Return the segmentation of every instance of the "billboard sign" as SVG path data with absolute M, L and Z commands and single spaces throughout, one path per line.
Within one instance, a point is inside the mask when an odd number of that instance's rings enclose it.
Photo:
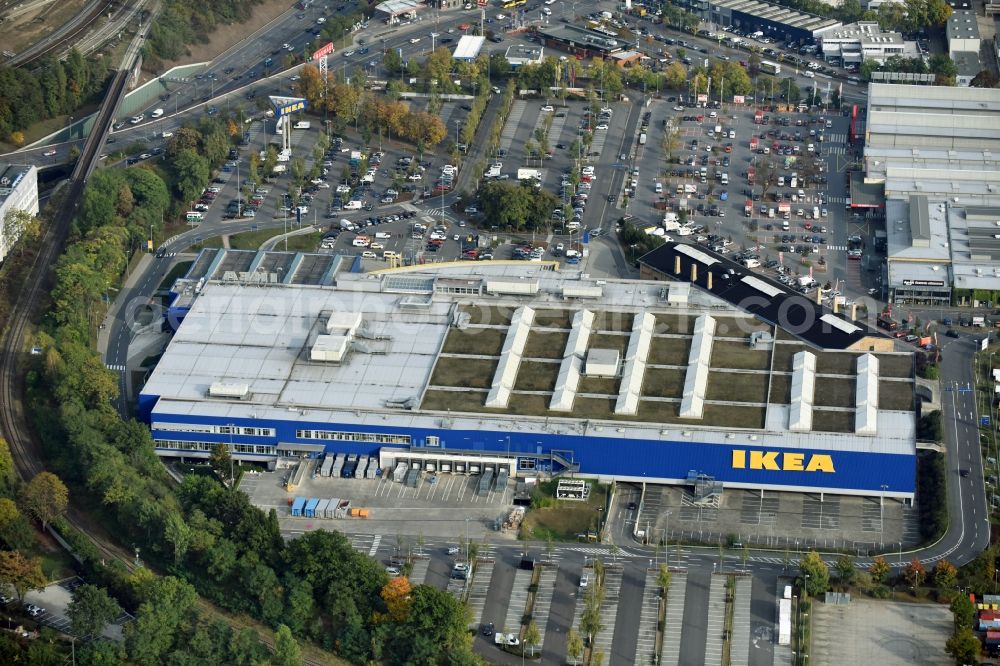
M 708 101 L 708 95 L 706 94 L 698 94 L 697 97 L 697 102 L 700 103 L 707 103 Z
M 304 111 L 307 107 L 307 103 L 305 99 L 301 98 L 270 96 L 269 99 L 272 105 L 274 112 L 276 118 L 280 118 L 291 114 L 298 111 Z
M 745 102 L 745 97 L 742 95 L 734 95 L 733 98 L 733 103 L 736 104 L 744 104 Z
M 333 53 L 335 49 L 334 44 L 330 42 L 316 50 L 312 55 L 311 60 L 316 61 Z

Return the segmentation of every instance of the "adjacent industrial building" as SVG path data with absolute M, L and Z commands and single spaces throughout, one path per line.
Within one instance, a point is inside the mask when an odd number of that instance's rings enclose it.
M 882 31 L 877 21 L 855 23 L 823 31 L 818 38 L 824 60 L 841 65 L 860 65 L 867 60 L 874 60 L 882 64 L 892 56 L 914 57 L 918 55 L 917 43 L 904 41 L 900 33 Z
M 553 48 L 583 58 L 599 57 L 606 58 L 622 50 L 626 44 L 620 39 L 585 28 L 567 24 L 554 24 L 540 27 L 537 33 L 542 44 L 546 47 Z
M 34 216 L 39 212 L 37 169 L 34 165 L 13 165 L 0 163 L 0 263 L 4 260 L 18 239 L 19 230 L 4 223 L 9 213 L 13 211 L 25 211 Z
M 544 55 L 544 48 L 516 44 L 508 47 L 505 53 L 505 59 L 513 70 L 525 65 L 541 65 Z
M 795 43 L 808 44 L 814 43 L 823 32 L 840 27 L 842 23 L 833 19 L 798 11 L 790 8 L 757 0 L 679 0 L 678 6 L 699 16 L 702 20 L 723 26 L 735 26 L 742 29 L 753 29 L 763 33 L 763 37 Z
M 870 84 L 864 155 L 866 183 L 884 185 L 888 260 L 885 275 L 889 302 L 945 305 L 952 301 L 971 303 L 973 290 L 1000 290 L 1000 257 L 994 257 L 992 246 L 1000 226 L 1000 91 L 992 89 Z
M 470 62 L 475 60 L 480 54 L 485 41 L 485 37 L 479 36 L 465 35 L 460 38 L 458 43 L 455 48 L 452 59 Z
M 980 59 L 980 50 L 981 42 L 976 13 L 969 10 L 959 10 L 952 13 L 948 20 L 946 28 L 946 35 L 948 46 L 948 53 L 956 65 L 956 83 L 960 86 L 968 86 L 977 74 L 983 69 Z
M 459 263 L 388 270 L 374 275 L 339 270 L 330 284 L 295 284 L 286 280 L 234 281 L 203 279 L 183 322 L 142 391 L 138 411 L 149 423 L 160 456 L 205 458 L 217 443 L 229 444 L 236 458 L 274 465 L 284 460 L 344 454 L 377 458 L 380 469 L 496 473 L 524 476 L 564 472 L 587 478 L 691 485 L 699 492 L 720 492 L 724 488 L 756 488 L 912 498 L 915 485 L 915 422 L 912 355 L 884 352 L 867 326 L 836 315 L 823 319 L 834 347 L 812 345 L 809 331 L 785 330 L 730 303 L 723 294 L 686 281 L 591 279 L 584 274 L 526 262 Z M 740 275 L 741 284 L 760 300 L 774 298 L 778 283 Z M 702 267 L 702 274 L 723 273 L 724 261 L 707 255 L 687 258 Z

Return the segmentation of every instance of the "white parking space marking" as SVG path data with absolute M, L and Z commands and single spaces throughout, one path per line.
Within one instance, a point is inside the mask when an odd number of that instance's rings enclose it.
M 422 584 L 426 583 L 427 574 L 429 569 L 430 559 L 426 557 L 419 557 L 414 560 L 410 576 L 408 577 L 412 584 Z
M 680 649 L 687 581 L 685 572 L 674 572 L 667 598 L 667 605 L 661 663 L 665 666 L 679 666 L 680 660 Z
M 705 666 L 722 666 L 723 658 L 723 637 L 726 606 L 726 583 L 728 576 L 719 574 L 713 574 L 710 585 L 708 615 L 708 628 L 705 647 Z
M 646 574 L 637 640 L 634 664 L 646 664 L 659 663 L 659 658 L 656 654 L 656 638 L 660 600 L 658 574 L 657 569 L 647 569 Z
M 500 148 L 508 152 L 511 150 L 521 118 L 527 107 L 527 102 L 520 100 L 516 100 L 512 104 L 510 113 L 502 131 L 500 139 Z
M 517 569 L 515 573 L 514 582 L 509 598 L 506 617 L 503 626 L 497 629 L 501 629 L 506 633 L 512 633 L 519 635 L 522 619 L 525 613 L 529 590 L 533 574 L 532 570 Z
M 736 578 L 733 613 L 732 633 L 730 639 L 730 666 L 747 666 L 749 662 L 750 636 L 751 630 L 751 619 L 750 615 L 752 578 L 748 575 L 743 575 Z
M 486 600 L 488 590 L 492 582 L 492 578 L 495 562 L 491 559 L 477 558 L 475 575 L 469 592 L 468 603 L 471 619 L 470 628 L 477 629 L 483 620 L 482 616 Z
M 601 614 L 603 626 L 594 639 L 595 650 L 603 652 L 606 656 L 605 664 L 611 665 L 612 645 L 618 607 L 621 584 L 623 576 L 623 567 L 619 565 L 609 565 L 605 567 L 604 580 L 604 597 L 601 607 Z
M 558 571 L 557 566 L 544 566 L 540 573 L 539 582 L 532 611 L 532 617 L 539 629 L 541 640 L 537 648 L 541 649 L 544 643 L 551 605 Z

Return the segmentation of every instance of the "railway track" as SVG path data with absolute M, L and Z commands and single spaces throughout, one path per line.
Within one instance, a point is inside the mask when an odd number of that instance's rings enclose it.
M 14 67 L 22 67 L 29 66 L 50 54 L 59 54 L 65 49 L 69 48 L 89 30 L 98 19 L 114 9 L 116 2 L 105 0 L 99 0 L 89 4 L 83 11 L 58 29 L 51 35 L 38 45 L 34 45 L 10 58 L 4 64 Z M 119 10 L 131 12 L 131 7 L 136 4 L 134 0 L 126 5 L 127 9 Z
M 96 161 L 96 157 L 114 119 L 117 103 L 127 84 L 130 72 L 118 71 L 112 83 L 108 95 L 71 177 L 65 200 L 67 204 L 58 211 L 47 228 L 39 250 L 12 310 L 10 323 L 0 342 L 0 429 L 9 444 L 18 475 L 26 481 L 44 469 L 40 446 L 30 429 L 23 399 L 23 377 L 18 363 L 25 355 L 25 334 L 36 305 L 41 299 L 49 273 L 63 247 L 70 225 L 87 179 Z M 94 529 L 80 512 L 72 508 L 66 514 L 67 521 L 88 537 L 96 548 L 106 557 L 121 560 L 128 566 L 133 566 L 130 555 L 110 542 L 93 534 Z

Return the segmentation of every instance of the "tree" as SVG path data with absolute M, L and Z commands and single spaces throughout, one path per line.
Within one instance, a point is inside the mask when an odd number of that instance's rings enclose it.
M 969 597 L 965 594 L 961 594 L 954 599 L 950 605 L 950 609 L 954 617 L 954 624 L 956 631 L 963 629 L 972 629 L 975 618 L 975 606 Z
M 31 526 L 12 500 L 5 498 L 0 498 L 0 539 L 8 550 L 26 550 L 32 545 L 34 538 Z
M 530 646 L 530 654 L 533 658 L 537 647 L 541 642 L 542 638 L 537 624 L 534 619 L 529 621 L 523 637 L 523 642 L 525 646 Z
M 286 625 L 281 624 L 275 634 L 275 646 L 274 657 L 271 663 L 275 666 L 299 666 L 303 663 L 298 645 L 292 635 L 291 631 Z
M 218 477 L 228 484 L 232 481 L 231 474 L 233 461 L 229 447 L 225 442 L 218 442 L 213 447 L 211 452 L 209 461 L 212 469 Z
M 194 201 L 201 192 L 208 182 L 210 173 L 209 160 L 199 154 L 192 148 L 186 148 L 179 151 L 173 161 L 173 169 L 176 177 L 175 188 L 180 198 L 186 202 Z
M 592 653 L 590 662 L 591 666 L 603 666 L 605 662 L 606 656 L 603 651 L 598 650 Z
M 660 565 L 657 578 L 658 584 L 661 589 L 661 596 L 666 598 L 671 583 L 672 575 L 665 563 Z
M 72 599 L 67 610 L 67 614 L 72 624 L 74 634 L 79 637 L 93 636 L 97 637 L 102 631 L 105 626 L 115 620 L 121 612 L 121 608 L 115 600 L 109 596 L 104 589 L 88 584 L 84 584 L 74 590 Z
M 931 56 L 927 66 L 930 72 L 935 74 L 935 85 L 941 85 L 954 86 L 956 82 L 957 72 L 957 67 L 952 59 L 946 54 L 936 54 Z
M 936 586 L 943 589 L 953 589 L 957 581 L 957 571 L 956 567 L 946 560 L 942 559 L 937 562 L 933 570 L 933 579 Z
M 970 81 L 970 87 L 989 88 L 996 88 L 1000 82 L 1000 79 L 989 70 L 983 69 Z
M 811 596 L 816 596 L 824 592 L 829 589 L 829 569 L 827 565 L 816 551 L 809 551 L 800 561 L 800 570 L 805 579 L 805 590 Z
M 873 562 L 869 568 L 869 573 L 873 581 L 884 585 L 891 571 L 891 568 L 884 557 L 879 556 L 874 558 Z
M 570 627 L 567 636 L 567 656 L 572 659 L 574 664 L 577 664 L 582 657 L 584 650 L 584 646 L 582 638 L 575 628 Z
M 839 581 L 844 585 L 851 585 L 854 579 L 856 571 L 853 558 L 845 554 L 838 557 L 835 566 Z
M 30 590 L 43 588 L 48 582 L 41 568 L 41 558 L 26 558 L 20 551 L 0 551 L 0 583 L 9 584 L 15 591 L 19 600 L 23 600 L 25 593 Z
M 21 496 L 21 503 L 25 510 L 41 523 L 44 531 L 49 523 L 63 514 L 68 504 L 68 490 L 61 480 L 55 475 L 49 472 L 41 472 L 34 477 L 23 490 Z
M 8 247 L 18 242 L 22 255 L 25 246 L 37 238 L 40 230 L 40 221 L 27 210 L 13 209 L 7 213 L 2 222 L 2 231 Z
M 914 559 L 904 568 L 904 578 L 914 588 L 920 587 L 926 579 L 926 570 L 923 564 L 918 559 Z
M 25 141 L 25 137 L 23 132 L 18 130 L 11 133 L 10 136 L 10 140 L 14 145 L 19 147 L 23 145 Z
M 970 628 L 963 628 L 955 632 L 948 640 L 946 644 L 946 651 L 955 659 L 956 663 L 960 665 L 977 663 L 979 653 L 981 649 L 981 644 L 979 640 Z
M 382 589 L 380 594 L 387 608 L 386 619 L 391 622 L 401 623 L 406 621 L 409 611 L 409 601 L 412 588 L 408 579 L 404 576 L 395 576 Z

